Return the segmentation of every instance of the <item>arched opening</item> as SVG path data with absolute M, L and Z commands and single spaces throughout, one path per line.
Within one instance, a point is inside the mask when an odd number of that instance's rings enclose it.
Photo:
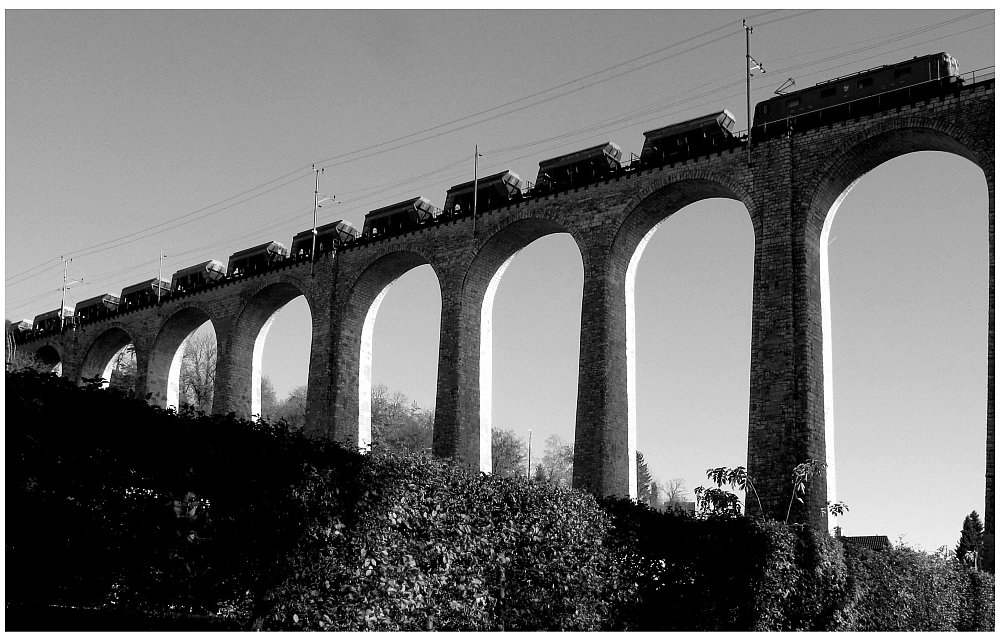
M 152 394 L 150 402 L 168 408 L 181 409 L 185 405 L 210 414 L 214 405 L 214 389 L 217 349 L 214 325 L 205 311 L 193 306 L 180 309 L 166 320 L 153 343 L 149 358 L 146 381 L 146 392 Z
M 427 453 L 432 452 L 441 315 L 441 292 L 437 277 L 432 267 L 425 264 L 411 269 L 385 287 L 372 304 L 366 317 L 362 342 L 362 387 L 359 391 L 362 408 L 361 419 L 368 422 L 360 428 L 370 430 L 373 447 L 389 451 Z M 366 375 L 364 362 L 371 363 Z
M 541 440 L 558 434 L 566 448 L 572 449 L 579 345 L 579 320 L 582 262 L 578 241 L 564 223 L 528 211 L 484 231 L 482 245 L 464 278 L 462 327 L 470 334 L 470 347 L 478 346 L 478 358 L 471 354 L 464 366 L 465 403 L 456 414 L 460 428 L 455 444 L 461 456 L 478 471 L 493 472 L 493 427 L 505 431 L 507 440 L 525 444 L 537 426 Z M 508 461 L 500 475 L 512 476 L 514 463 Z
M 741 205 L 742 186 L 730 183 L 725 176 L 711 177 L 691 176 L 683 173 L 666 178 L 661 185 L 635 204 L 621 224 L 612 246 L 607 269 L 609 282 L 614 283 L 615 295 L 622 302 L 614 302 L 608 312 L 609 336 L 624 335 L 624 353 L 609 356 L 614 378 L 625 378 L 625 390 L 618 390 L 615 397 L 625 396 L 625 403 L 618 402 L 609 423 L 616 435 L 619 454 L 618 472 L 610 471 L 611 476 L 623 476 L 627 472 L 629 494 L 634 498 L 639 497 L 638 422 L 639 373 L 638 368 L 636 284 L 640 259 L 661 224 L 684 208 L 693 207 L 696 224 L 708 218 L 699 202 L 711 199 L 726 199 L 736 202 L 723 207 L 732 207 L 731 212 L 748 219 L 746 206 Z M 665 458 L 664 444 L 653 435 L 659 432 L 653 428 L 649 433 L 650 453 L 642 453 L 654 463 L 654 475 L 659 466 L 671 466 L 676 462 Z M 663 333 L 662 316 L 674 301 L 665 300 L 650 307 L 650 328 Z M 604 486 L 600 491 L 604 493 L 622 493 L 626 487 Z M 740 371 L 740 365 L 730 365 L 726 367 L 740 373 L 735 375 L 746 380 L 746 370 Z M 705 417 L 683 416 L 674 420 L 700 422 Z M 708 258 L 701 252 L 696 251 L 691 258 L 694 263 Z M 741 226 L 735 223 L 727 225 L 726 234 L 735 233 Z M 597 484 L 597 480 L 582 478 L 578 481 L 583 486 Z M 650 391 L 659 398 L 665 399 L 664 389 Z M 690 358 L 693 343 L 682 342 Z M 735 240 L 740 248 L 754 244 Z M 752 257 L 749 261 L 750 270 L 745 277 L 752 278 Z M 628 426 L 622 426 L 618 415 L 623 415 Z M 620 468 L 627 453 L 627 469 Z M 627 443 L 620 437 L 627 428 Z M 745 430 L 739 440 L 746 443 Z M 738 249 L 732 259 L 744 253 Z M 739 424 L 746 425 L 745 413 Z M 690 481 L 700 483 L 701 475 Z M 703 319 L 699 329 L 707 329 Z M 742 275 L 744 267 L 735 267 Z M 704 274 L 696 274 L 699 279 L 704 280 Z M 739 353 L 729 356 L 739 360 Z M 683 273 L 686 268 L 676 266 Z M 709 295 L 701 291 L 701 298 Z
M 898 156 L 886 146 L 876 146 L 870 164 L 844 176 L 842 183 L 861 178 L 844 188 L 827 215 L 821 240 L 823 289 L 824 365 L 828 451 L 832 458 L 832 438 L 836 439 L 836 487 L 831 479 L 829 500 L 842 499 L 851 510 L 838 519 L 845 535 L 885 535 L 933 551 L 944 545 L 954 549 L 964 517 L 974 510 L 983 516 L 986 463 L 983 454 L 986 396 L 989 241 L 987 218 L 989 196 L 983 173 L 954 142 L 933 144 L 916 135 L 910 149 L 939 149 L 952 152 L 924 151 Z M 899 500 L 919 492 L 919 510 L 912 509 L 913 500 Z
M 532 478 L 567 487 L 572 485 L 579 368 L 580 334 L 580 314 L 583 286 L 583 260 L 576 240 L 560 228 L 537 230 L 548 232 L 515 251 L 495 273 L 483 303 L 481 386 L 484 445 L 493 446 L 492 429 L 500 430 L 509 449 L 512 441 L 522 446 L 526 458 L 530 436 Z M 511 475 L 520 465 L 520 458 L 498 452 L 496 474 Z M 528 473 L 528 461 L 524 460 L 520 475 Z M 488 453 L 492 470 L 493 458 L 491 448 Z
M 39 371 L 53 373 L 58 376 L 62 376 L 62 360 L 58 351 L 50 345 L 44 345 L 35 351 L 35 362 Z
M 261 417 L 263 404 L 262 389 L 265 345 L 274 321 L 285 306 L 300 296 L 305 304 L 291 308 L 294 315 L 297 308 L 299 316 L 296 324 L 293 318 L 292 327 L 308 324 L 306 332 L 296 337 L 299 353 L 308 350 L 306 354 L 311 354 L 312 336 L 311 312 L 300 285 L 290 282 L 282 281 L 267 285 L 253 295 L 238 314 L 233 324 L 228 341 L 228 351 L 221 360 L 220 369 L 224 367 L 229 397 L 225 400 L 227 411 L 233 411 L 242 417 L 252 418 Z M 279 351 L 289 344 L 285 341 L 277 346 Z M 300 379 L 307 385 L 308 373 Z M 304 413 L 295 420 L 305 421 Z M 304 369 L 308 372 L 308 365 L 304 368 L 299 364 L 299 372 Z
M 113 387 L 130 393 L 134 392 L 136 377 L 136 367 L 135 348 L 129 332 L 121 327 L 111 327 L 96 337 L 89 347 L 83 361 L 79 374 L 80 379 L 78 383 L 100 379 L 104 381 L 104 387 Z
M 171 380 L 176 374 L 177 380 L 177 400 L 168 401 L 168 406 L 179 409 L 187 409 L 208 414 L 213 413 L 218 357 L 218 344 L 214 326 L 211 322 L 205 322 L 186 338 L 179 349 L 180 367 L 176 373 L 171 368 Z
M 714 198 L 691 203 L 657 224 L 646 235 L 630 260 L 628 292 L 635 292 L 628 327 L 629 354 L 635 358 L 629 372 L 630 413 L 635 415 L 636 449 L 643 456 L 637 471 L 636 498 L 641 502 L 689 507 L 696 487 L 708 484 L 705 473 L 708 468 L 746 466 L 753 288 L 754 230 L 746 207 L 738 200 Z
M 305 427 L 305 416 L 312 334 L 312 318 L 308 303 L 304 296 L 299 296 L 278 309 L 261 330 L 260 339 L 263 344 L 263 350 L 259 388 L 259 407 L 254 403 L 255 414 L 269 421 L 285 420 L 292 427 L 299 429 Z
M 375 323 L 383 301 L 392 285 L 407 273 L 430 262 L 427 257 L 411 249 L 393 249 L 369 262 L 358 265 L 350 262 L 355 256 L 349 252 L 344 255 L 341 270 L 356 269 L 357 276 L 351 282 L 348 298 L 342 312 L 340 330 L 337 340 L 337 381 L 335 408 L 338 417 L 333 426 L 334 439 L 365 451 L 370 450 L 372 441 L 373 347 L 375 336 Z M 405 319 L 400 327 L 387 327 L 388 332 L 397 343 L 397 349 L 410 349 L 416 344 L 409 338 L 413 333 L 406 328 Z M 425 291 L 421 298 L 421 305 L 427 304 L 430 295 Z M 435 305 L 431 304 L 427 313 L 433 317 Z M 435 306 L 439 314 L 440 302 Z M 358 258 L 366 260 L 361 253 Z

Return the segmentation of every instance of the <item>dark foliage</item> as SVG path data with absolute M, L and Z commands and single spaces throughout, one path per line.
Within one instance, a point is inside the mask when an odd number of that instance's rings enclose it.
M 975 568 L 981 567 L 980 558 L 983 549 L 984 531 L 984 526 L 977 512 L 973 510 L 964 520 L 959 542 L 955 552 L 957 559 Z
M 179 416 L 109 390 L 80 388 L 54 376 L 25 371 L 6 376 L 7 482 L 6 578 L 8 603 L 109 607 L 162 611 L 179 607 L 196 612 L 216 611 L 220 607 L 262 608 L 269 590 L 285 576 L 286 555 L 298 544 L 310 515 L 308 503 L 296 500 L 304 465 L 313 459 L 340 470 L 345 480 L 355 471 L 362 457 L 335 446 L 321 446 L 292 435 L 282 428 L 225 418 L 191 414 Z
M 801 526 L 719 515 L 697 519 L 680 512 L 660 512 L 626 499 L 597 502 L 589 495 L 523 479 L 472 474 L 424 456 L 388 452 L 365 456 L 336 445 L 311 441 L 284 426 L 160 410 L 110 389 L 79 388 L 54 376 L 27 371 L 6 375 L 7 483 L 6 575 L 8 618 L 15 629 L 599 630 L 994 630 L 994 577 L 954 561 L 903 548 L 871 553 Z
M 602 544 L 607 522 L 590 496 L 516 478 L 464 474 L 449 465 L 419 455 L 374 455 L 363 471 L 360 485 L 366 488 L 357 505 L 358 518 L 352 528 L 339 521 L 335 504 L 316 523 L 315 542 L 279 592 L 280 605 L 267 626 L 280 629 L 335 630 L 596 630 L 608 616 L 607 595 L 614 592 L 616 571 L 612 557 Z M 309 500 L 321 510 L 327 499 L 319 494 Z
M 845 604 L 839 614 L 836 629 L 858 631 L 898 630 L 903 631 L 960 630 L 995 630 L 994 580 L 992 575 L 977 571 L 955 561 L 900 547 L 889 550 L 873 551 L 848 543 L 845 547 L 845 562 L 849 570 Z

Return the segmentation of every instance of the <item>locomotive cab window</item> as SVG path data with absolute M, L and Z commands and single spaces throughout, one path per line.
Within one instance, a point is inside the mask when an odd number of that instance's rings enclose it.
M 894 79 L 898 79 L 902 77 L 909 76 L 911 73 L 911 67 L 907 67 L 896 70 L 894 73 Z
M 786 107 L 792 108 L 800 105 L 800 99 L 798 98 L 793 98 L 786 101 Z
M 869 77 L 870 78 L 865 78 L 857 81 L 857 88 L 862 89 L 860 88 L 865 88 L 873 85 L 873 78 Z

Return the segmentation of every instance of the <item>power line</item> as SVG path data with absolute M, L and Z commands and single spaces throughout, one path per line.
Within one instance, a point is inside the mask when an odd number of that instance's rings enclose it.
M 596 72 L 591 73 L 549 88 L 487 109 L 422 130 L 373 145 L 361 148 L 319 161 L 314 164 L 321 164 L 336 160 L 343 159 L 331 166 L 334 166 L 362 159 L 374 155 L 427 140 L 436 136 L 427 137 L 401 145 L 362 156 L 358 158 L 345 159 L 346 156 L 350 156 L 374 149 L 446 127 L 453 124 L 474 118 L 481 115 L 542 95 L 593 77 L 655 55 L 713 33 L 730 26 L 731 23 L 727 23 L 692 37 L 626 61 Z M 133 236 L 157 229 L 213 208 L 221 204 L 253 192 L 266 186 L 284 179 L 308 168 L 307 166 L 288 173 L 284 175 L 207 206 L 158 224 L 118 238 L 93 245 L 73 252 L 74 256 L 79 257 L 100 251 L 104 245 L 122 244 L 119 242 Z M 452 129 L 445 133 L 450 133 L 476 124 L 480 124 L 494 118 L 488 118 L 465 126 Z M 807 11 L 776 19 L 768 23 L 792 18 L 811 11 Z M 644 68 L 650 64 L 655 64 L 689 51 L 682 52 L 643 66 L 633 71 Z M 547 101 L 549 99 L 501 114 L 506 115 Z M 769 10 L 755 14 L 751 17 L 757 17 L 770 14 L 780 10 Z M 278 186 L 239 202 L 245 202 L 283 185 Z M 595 85 L 625 74 L 619 74 L 610 78 L 599 81 Z M 561 97 L 575 91 L 569 91 L 555 97 Z M 153 234 L 147 234 L 134 240 L 148 237 Z M 199 217 L 186 222 L 191 222 L 203 218 Z M 95 250 L 88 253 L 81 253 L 89 250 Z M 227 207 L 212 213 L 227 209 Z
M 416 132 L 388 141 L 343 154 L 339 158 L 374 149 L 398 141 L 443 128 L 498 109 L 569 86 L 582 80 L 588 79 L 635 62 L 655 55 L 713 33 L 730 26 L 731 22 L 720 26 L 693 37 L 607 68 L 555 86 L 550 88 L 503 104 L 498 106 Z M 130 242 L 134 242 L 158 234 L 154 230 L 206 211 L 244 195 L 250 194 L 264 187 L 289 177 L 303 170 L 299 169 L 205 207 L 147 228 L 123 236 L 119 238 L 92 245 L 83 249 L 84 253 L 75 255 L 78 257 L 90 255 L 109 249 L 111 245 L 119 246 Z M 424 140 L 478 124 L 550 101 L 645 68 L 690 52 L 731 36 L 724 35 L 668 56 L 596 81 L 589 85 L 578 87 L 527 105 L 471 123 L 431 136 L 393 147 L 393 149 L 412 144 L 416 144 Z M 283 183 L 264 191 L 219 209 L 191 219 L 181 224 L 187 224 L 221 212 L 243 203 L 298 180 L 309 174 L 304 174 L 294 179 Z M 930 30 L 938 28 L 985 12 L 985 10 L 979 10 L 944 22 L 901 34 L 897 40 Z M 38 276 L 41 272 L 28 274 L 40 269 L 44 272 L 47 262 L 9 277 L 7 281 L 24 276 L 10 285 Z M 452 167 L 455 163 L 417 177 L 409 181 L 400 181 L 386 184 L 386 188 L 391 189 L 434 174 Z M 771 24 L 815 12 L 817 10 L 808 10 L 773 19 L 760 24 L 759 26 Z M 664 110 L 679 103 L 673 102 L 657 110 L 644 112 L 630 118 L 620 118 L 609 124 L 616 124 L 633 120 L 646 114 Z M 792 67 L 787 70 L 792 70 L 812 66 L 845 55 L 850 55 L 862 50 L 857 50 L 841 55 Z M 554 137 L 546 140 L 550 141 L 578 135 L 584 131 L 591 131 L 596 130 L 592 127 Z M 336 165 L 363 159 L 376 153 L 383 153 L 391 149 L 386 149 L 357 158 L 341 160 Z M 695 99 L 730 88 L 728 86 L 718 88 L 694 97 Z M 774 13 L 779 10 L 771 10 L 749 16 L 752 18 Z M 531 143 L 526 143 L 519 147 L 526 147 L 535 146 L 545 141 L 538 141 Z M 368 191 L 372 189 L 377 189 L 372 195 L 378 192 L 377 186 L 354 191 Z M 891 39 L 880 44 L 895 41 Z M 514 149 L 519 146 L 515 146 L 506 149 Z M 334 157 L 326 160 L 333 160 L 339 157 Z

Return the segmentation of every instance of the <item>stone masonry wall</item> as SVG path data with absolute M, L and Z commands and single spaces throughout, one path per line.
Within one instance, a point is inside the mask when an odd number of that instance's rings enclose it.
M 755 142 L 748 159 L 746 147 L 641 172 L 482 213 L 479 218 L 450 221 L 391 238 L 351 247 L 318 259 L 314 275 L 308 263 L 293 264 L 79 328 L 26 346 L 30 350 L 48 345 L 59 352 L 65 375 L 75 380 L 101 372 L 116 349 L 130 341 L 136 345 L 140 386 L 157 404 L 167 403 L 179 342 L 206 319 L 214 324 L 220 346 L 214 412 L 250 415 L 254 394 L 254 349 L 274 312 L 297 295 L 306 295 L 313 316 L 307 411 L 311 435 L 364 446 L 369 426 L 371 330 L 381 292 L 414 266 L 430 264 L 438 278 L 442 303 L 434 443 L 434 455 L 454 459 L 474 470 L 488 469 L 491 378 L 491 294 L 506 262 L 519 250 L 545 234 L 569 233 L 578 245 L 584 267 L 573 486 L 601 495 L 634 494 L 635 422 L 629 418 L 629 315 L 634 304 L 628 276 L 630 263 L 651 229 L 678 209 L 703 198 L 724 197 L 743 201 L 754 226 L 755 244 L 747 465 L 767 516 L 782 517 L 790 497 L 792 468 L 809 458 L 832 463 L 811 484 L 793 519 L 826 528 L 826 500 L 835 500 L 832 413 L 827 411 L 830 336 L 824 336 L 824 309 L 829 303 L 825 274 L 825 232 L 847 190 L 869 170 L 896 156 L 920 150 L 946 151 L 968 158 L 984 170 L 989 190 L 989 295 L 986 442 L 987 556 L 991 565 L 995 546 L 994 190 L 995 83 L 987 81 L 950 95 L 843 122 Z

